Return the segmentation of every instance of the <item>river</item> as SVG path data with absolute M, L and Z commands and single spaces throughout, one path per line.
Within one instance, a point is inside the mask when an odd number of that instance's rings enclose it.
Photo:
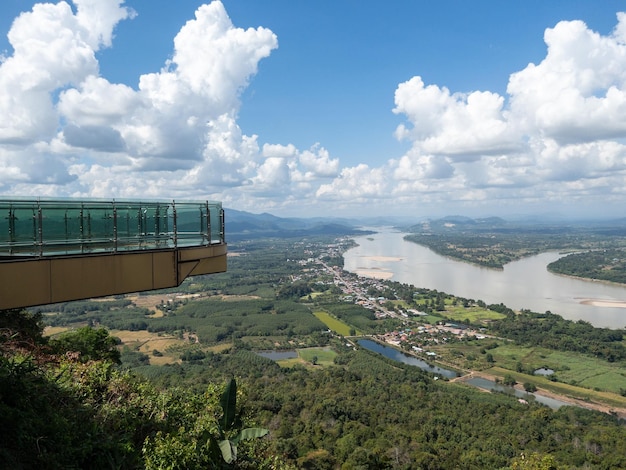
M 585 320 L 597 327 L 626 328 L 626 287 L 608 283 L 582 280 L 550 273 L 545 266 L 563 255 L 556 252 L 544 253 L 507 264 L 502 270 L 481 267 L 442 256 L 423 246 L 404 240 L 404 233 L 388 229 L 378 229 L 376 234 L 354 238 L 358 245 L 344 253 L 344 269 L 360 275 L 391 280 L 424 288 L 434 289 L 469 299 L 482 300 L 488 304 L 501 303 L 515 310 L 526 309 L 537 312 L 550 311 L 570 320 Z

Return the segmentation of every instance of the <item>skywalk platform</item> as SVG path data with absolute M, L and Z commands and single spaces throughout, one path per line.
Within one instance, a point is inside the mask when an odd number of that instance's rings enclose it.
M 227 270 L 224 213 L 220 202 L 202 201 L 159 201 L 48 199 L 0 199 L 0 309 L 20 308 L 60 302 L 174 287 L 190 276 L 223 272 Z

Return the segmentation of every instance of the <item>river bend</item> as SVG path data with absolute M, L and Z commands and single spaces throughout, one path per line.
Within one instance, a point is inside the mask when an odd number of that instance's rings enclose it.
M 391 230 L 383 230 L 375 234 L 354 238 L 358 245 L 344 253 L 344 267 L 347 271 L 365 276 L 387 279 L 424 288 L 433 289 L 471 299 L 482 300 L 488 304 L 501 303 L 516 310 L 527 309 L 537 312 L 550 311 L 570 320 L 585 320 L 598 327 L 626 328 L 626 287 L 609 283 L 583 280 L 554 274 L 547 270 L 547 265 L 563 255 L 556 252 L 544 253 L 507 264 L 502 270 L 481 267 L 442 256 L 423 246 L 404 240 L 404 233 Z

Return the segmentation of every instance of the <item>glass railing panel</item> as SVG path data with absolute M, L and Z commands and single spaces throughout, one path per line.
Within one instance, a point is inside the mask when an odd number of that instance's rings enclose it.
M 23 203 L 8 203 L 4 200 L 0 206 L 0 240 L 4 248 L 2 251 L 11 255 L 30 255 L 35 254 L 36 245 L 38 240 L 38 230 L 36 220 L 36 211 L 31 205 Z
M 167 246 L 167 243 L 170 236 L 168 229 L 169 224 L 167 218 L 169 204 L 165 203 L 153 203 L 151 204 L 144 204 L 142 207 L 142 221 L 143 233 L 146 244 L 158 247 Z
M 141 235 L 141 208 L 125 206 L 116 206 L 117 236 L 118 244 L 122 245 L 132 243 L 138 243 L 138 240 Z
M 220 206 L 213 205 L 209 206 L 210 220 L 210 236 L 209 238 L 211 243 L 220 243 L 223 238 L 223 228 L 222 211 Z
M 206 216 L 207 212 L 205 203 L 184 203 L 176 203 L 177 246 L 189 246 L 207 244 L 207 225 Z
M 42 239 L 44 243 L 50 243 L 58 241 L 65 241 L 74 240 L 82 238 L 81 231 L 81 218 L 80 209 L 77 211 L 60 207 L 46 207 L 41 209 L 41 219 Z
M 76 208 L 53 206 L 42 206 L 36 217 L 38 228 L 41 232 L 41 244 L 39 249 L 42 254 L 46 254 L 50 252 L 55 253 L 80 252 L 80 246 L 82 243 L 82 223 L 81 208 Z
M 114 237 L 113 208 L 111 207 L 88 207 L 85 208 L 83 217 L 85 226 L 84 232 L 84 239 L 87 241 L 103 241 L 108 240 L 113 243 Z
M 62 200 L 0 200 L 0 255 L 45 255 L 124 251 L 206 245 L 224 242 L 222 208 L 219 202 L 184 201 L 180 202 L 155 201 L 147 202 L 138 201 Z
M 23 242 L 29 242 L 34 243 L 38 238 L 38 229 L 35 209 L 27 207 L 15 207 L 17 208 L 12 208 L 10 218 L 9 241 L 18 243 Z

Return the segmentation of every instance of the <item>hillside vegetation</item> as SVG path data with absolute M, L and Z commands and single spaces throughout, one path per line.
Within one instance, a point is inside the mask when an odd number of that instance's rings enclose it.
M 350 241 L 324 237 L 292 240 L 266 239 L 232 245 L 228 273 L 191 278 L 179 288 L 142 295 L 62 304 L 0 313 L 0 460 L 10 468 L 146 468 L 389 469 L 626 468 L 626 432 L 616 415 L 567 406 L 555 411 L 529 399 L 526 404 L 507 394 L 488 394 L 460 383 L 436 380 L 431 373 L 387 359 L 357 347 L 345 334 L 405 337 L 398 346 L 410 351 L 413 345 L 436 348 L 441 358 L 480 370 L 501 370 L 506 379 L 540 385 L 548 379 L 532 377 L 532 367 L 563 361 L 556 353 L 568 354 L 568 370 L 558 369 L 554 379 L 583 380 L 575 356 L 584 357 L 581 368 L 605 363 L 606 388 L 594 381 L 591 386 L 621 402 L 624 356 L 624 332 L 567 321 L 556 315 L 512 312 L 503 305 L 494 305 L 403 284 L 362 279 L 342 272 L 343 280 L 382 300 L 376 304 L 394 315 L 381 316 L 347 298 L 334 274 Z M 237 384 L 237 426 L 224 433 L 221 400 L 233 376 Z M 438 326 L 465 318 L 465 326 L 499 338 L 483 340 L 452 335 Z M 254 353 L 261 350 L 298 351 L 297 358 L 276 362 Z M 268 435 L 257 439 L 237 441 L 238 432 L 244 428 L 268 429 Z M 219 442 L 236 442 L 237 460 L 225 461 Z M 399 313 L 407 309 L 421 310 L 425 315 L 410 318 Z M 42 336 L 44 325 L 55 325 L 53 337 Z M 568 384 L 573 393 L 585 387 Z M 119 330 L 119 340 L 108 333 Z

